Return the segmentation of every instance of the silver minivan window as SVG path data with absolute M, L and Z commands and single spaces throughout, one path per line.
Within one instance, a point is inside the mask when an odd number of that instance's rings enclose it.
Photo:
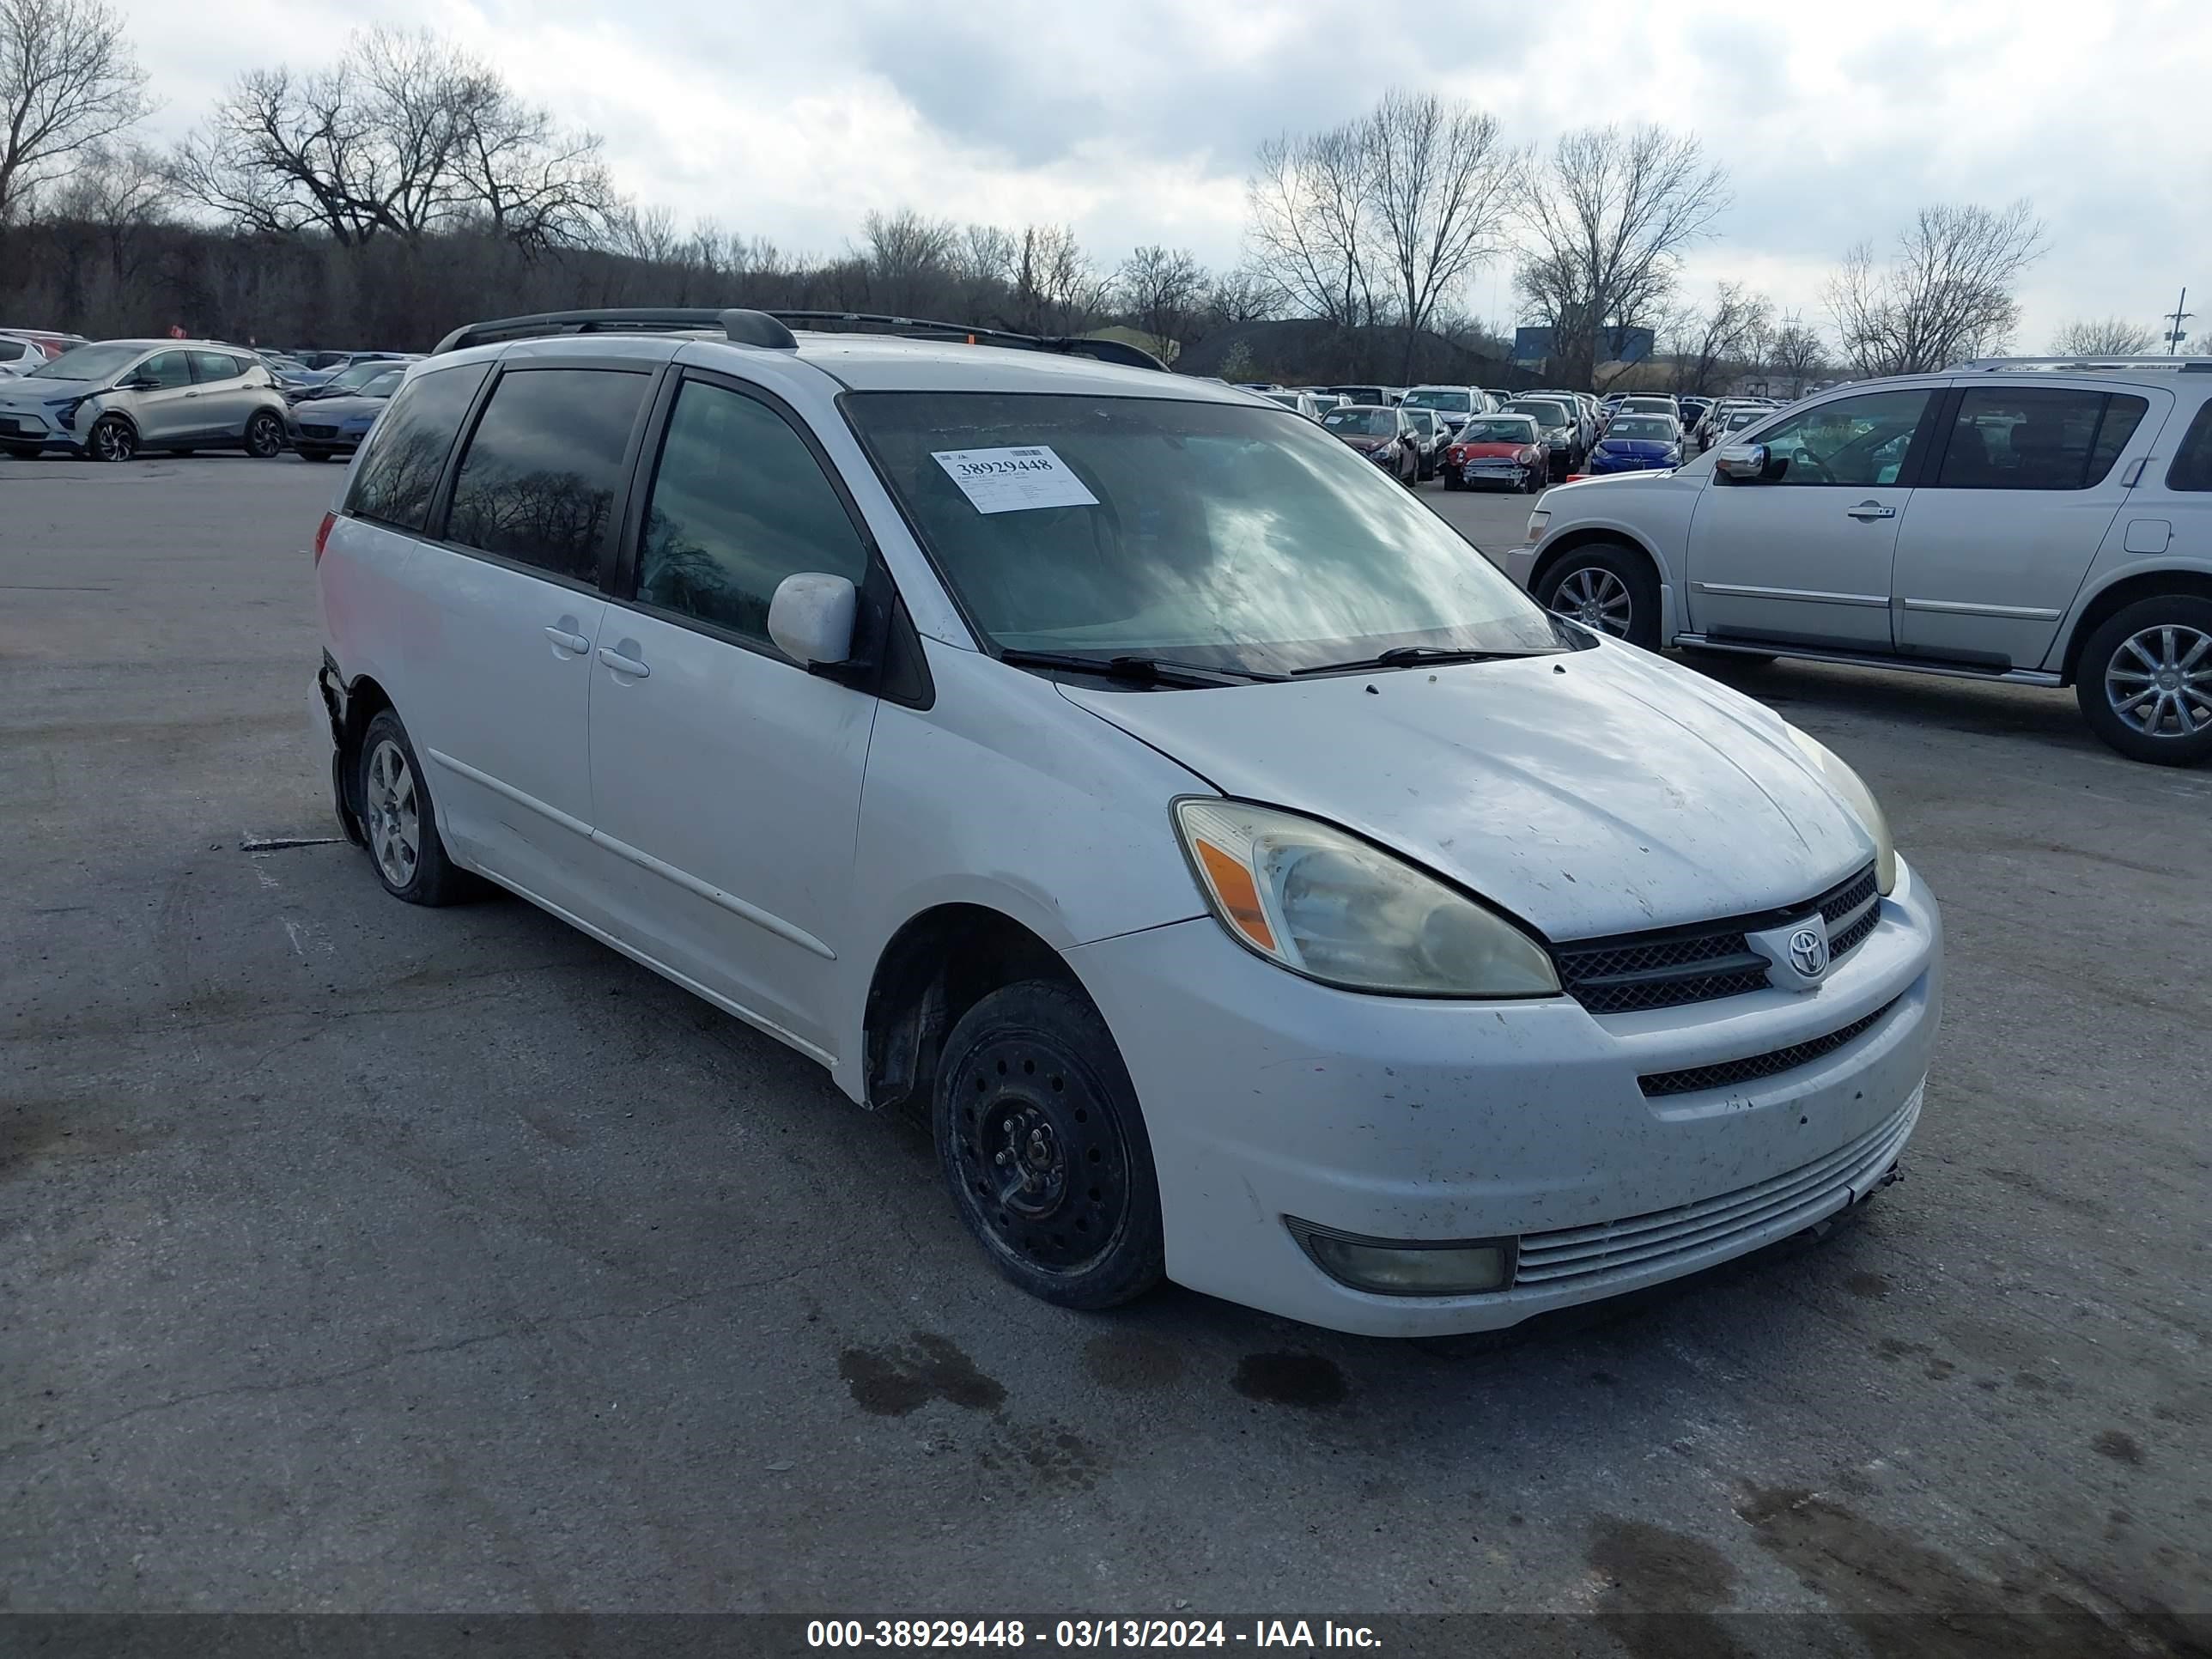
M 1433 513 L 1361 455 L 1320 428 L 1251 407 L 1194 401 L 981 392 L 848 393 L 844 406 L 889 486 L 972 622 L 1000 648 L 1096 654 L 1150 653 L 1230 670 L 1285 673 L 1408 645 L 1514 655 L 1571 648 L 1580 643 Z M 1008 505 L 1013 495 L 955 479 L 963 458 L 1018 451 L 1049 480 L 1038 507 Z

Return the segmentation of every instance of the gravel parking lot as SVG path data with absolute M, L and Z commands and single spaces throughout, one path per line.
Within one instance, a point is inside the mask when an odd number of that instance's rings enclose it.
M 1588 1652 L 1757 1652 L 1777 1636 L 1707 1620 L 1728 1609 L 1816 1613 L 1847 1650 L 1895 1619 L 1944 1615 L 1922 1653 L 2193 1651 L 2212 1599 L 2212 1291 L 2206 1283 L 2212 776 L 2132 765 L 2092 740 L 2066 695 L 1801 665 L 1730 672 L 1861 769 L 1946 908 L 1948 1016 L 1906 1179 L 1818 1246 L 1784 1248 L 1662 1297 L 1492 1339 L 1395 1345 L 1321 1334 L 1175 1290 L 1105 1318 L 1054 1310 L 999 1281 L 954 1219 L 921 1132 L 853 1109 L 810 1063 L 514 900 L 428 911 L 392 903 L 336 831 L 309 702 L 319 639 L 307 543 L 338 471 L 289 459 L 0 465 L 0 1607 L 37 1609 L 706 1609 L 884 1613 L 1674 1612 L 1698 1642 L 1672 1649 L 1633 1621 L 1585 1629 Z M 1493 552 L 1517 540 L 1530 500 L 1446 494 L 1423 496 Z

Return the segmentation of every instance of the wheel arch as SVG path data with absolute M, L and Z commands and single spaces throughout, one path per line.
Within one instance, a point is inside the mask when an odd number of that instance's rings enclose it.
M 362 739 L 375 714 L 395 706 L 383 686 L 371 675 L 364 672 L 348 683 L 343 720 L 338 733 L 340 760 L 339 774 L 347 810 L 362 821 L 358 758 Z
M 2129 605 L 2147 599 L 2173 593 L 2212 600 L 2212 571 L 2184 566 L 2133 572 L 2111 582 L 2081 602 L 2069 627 L 2060 668 L 2061 684 L 2072 684 L 2076 681 L 2081 653 L 2088 637 L 2109 618 Z
M 983 903 L 964 901 L 938 903 L 912 916 L 896 930 L 878 957 L 865 1003 L 860 1098 L 871 1109 L 927 1103 L 944 1039 L 963 1014 L 993 990 L 1028 979 L 1053 979 L 1083 990 L 1080 980 L 1060 951 L 1016 917 Z
M 1670 582 L 1665 566 L 1644 537 L 1622 527 L 1607 525 L 1594 525 L 1565 531 L 1540 550 L 1530 570 L 1528 590 L 1532 596 L 1548 574 L 1569 554 L 1591 545 L 1600 544 L 1622 545 L 1640 556 L 1650 564 L 1655 580 L 1663 590 Z

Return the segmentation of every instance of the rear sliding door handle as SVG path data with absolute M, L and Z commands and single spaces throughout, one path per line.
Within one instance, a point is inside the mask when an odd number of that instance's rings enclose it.
M 592 648 L 589 639 L 556 625 L 547 625 L 543 631 L 557 647 L 577 655 L 584 654 Z
M 1845 509 L 1847 515 L 1863 520 L 1886 520 L 1896 516 L 1896 508 L 1869 501 Z
M 614 672 L 639 679 L 649 678 L 650 669 L 645 662 L 608 647 L 600 647 L 598 652 L 599 659 Z

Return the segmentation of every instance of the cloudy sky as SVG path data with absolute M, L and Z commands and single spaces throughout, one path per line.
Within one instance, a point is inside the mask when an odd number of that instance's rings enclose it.
M 670 0 L 118 0 L 159 99 L 157 136 L 180 134 L 242 68 L 324 61 L 363 25 L 433 26 L 485 53 L 530 95 L 603 133 L 623 185 L 642 200 L 811 252 L 842 248 L 867 210 L 908 205 L 956 220 L 1068 222 L 1106 262 L 1146 240 L 1187 246 L 1216 266 L 1238 258 L 1246 169 L 1263 137 L 1354 117 L 1394 83 L 1460 94 L 1495 112 L 1515 143 L 1544 144 L 1566 126 L 1642 119 L 1696 131 L 1730 172 L 1735 204 L 1689 267 L 1692 298 L 1719 277 L 1742 278 L 1816 318 L 1826 275 L 1855 240 L 1887 241 L 1921 204 L 2031 198 L 2049 228 L 2050 251 L 2026 284 L 2023 349 L 2041 349 L 2064 319 L 2116 313 L 2150 326 L 2189 283 L 2200 331 L 2212 325 L 2212 15 L 2202 0 L 1869 0 L 1753 10 L 1723 3 L 1637 8 L 1453 0 L 1411 10 L 1304 0 L 810 0 L 805 5 Z M 1466 298 L 1476 314 L 1511 322 L 1510 269 L 1478 275 Z

